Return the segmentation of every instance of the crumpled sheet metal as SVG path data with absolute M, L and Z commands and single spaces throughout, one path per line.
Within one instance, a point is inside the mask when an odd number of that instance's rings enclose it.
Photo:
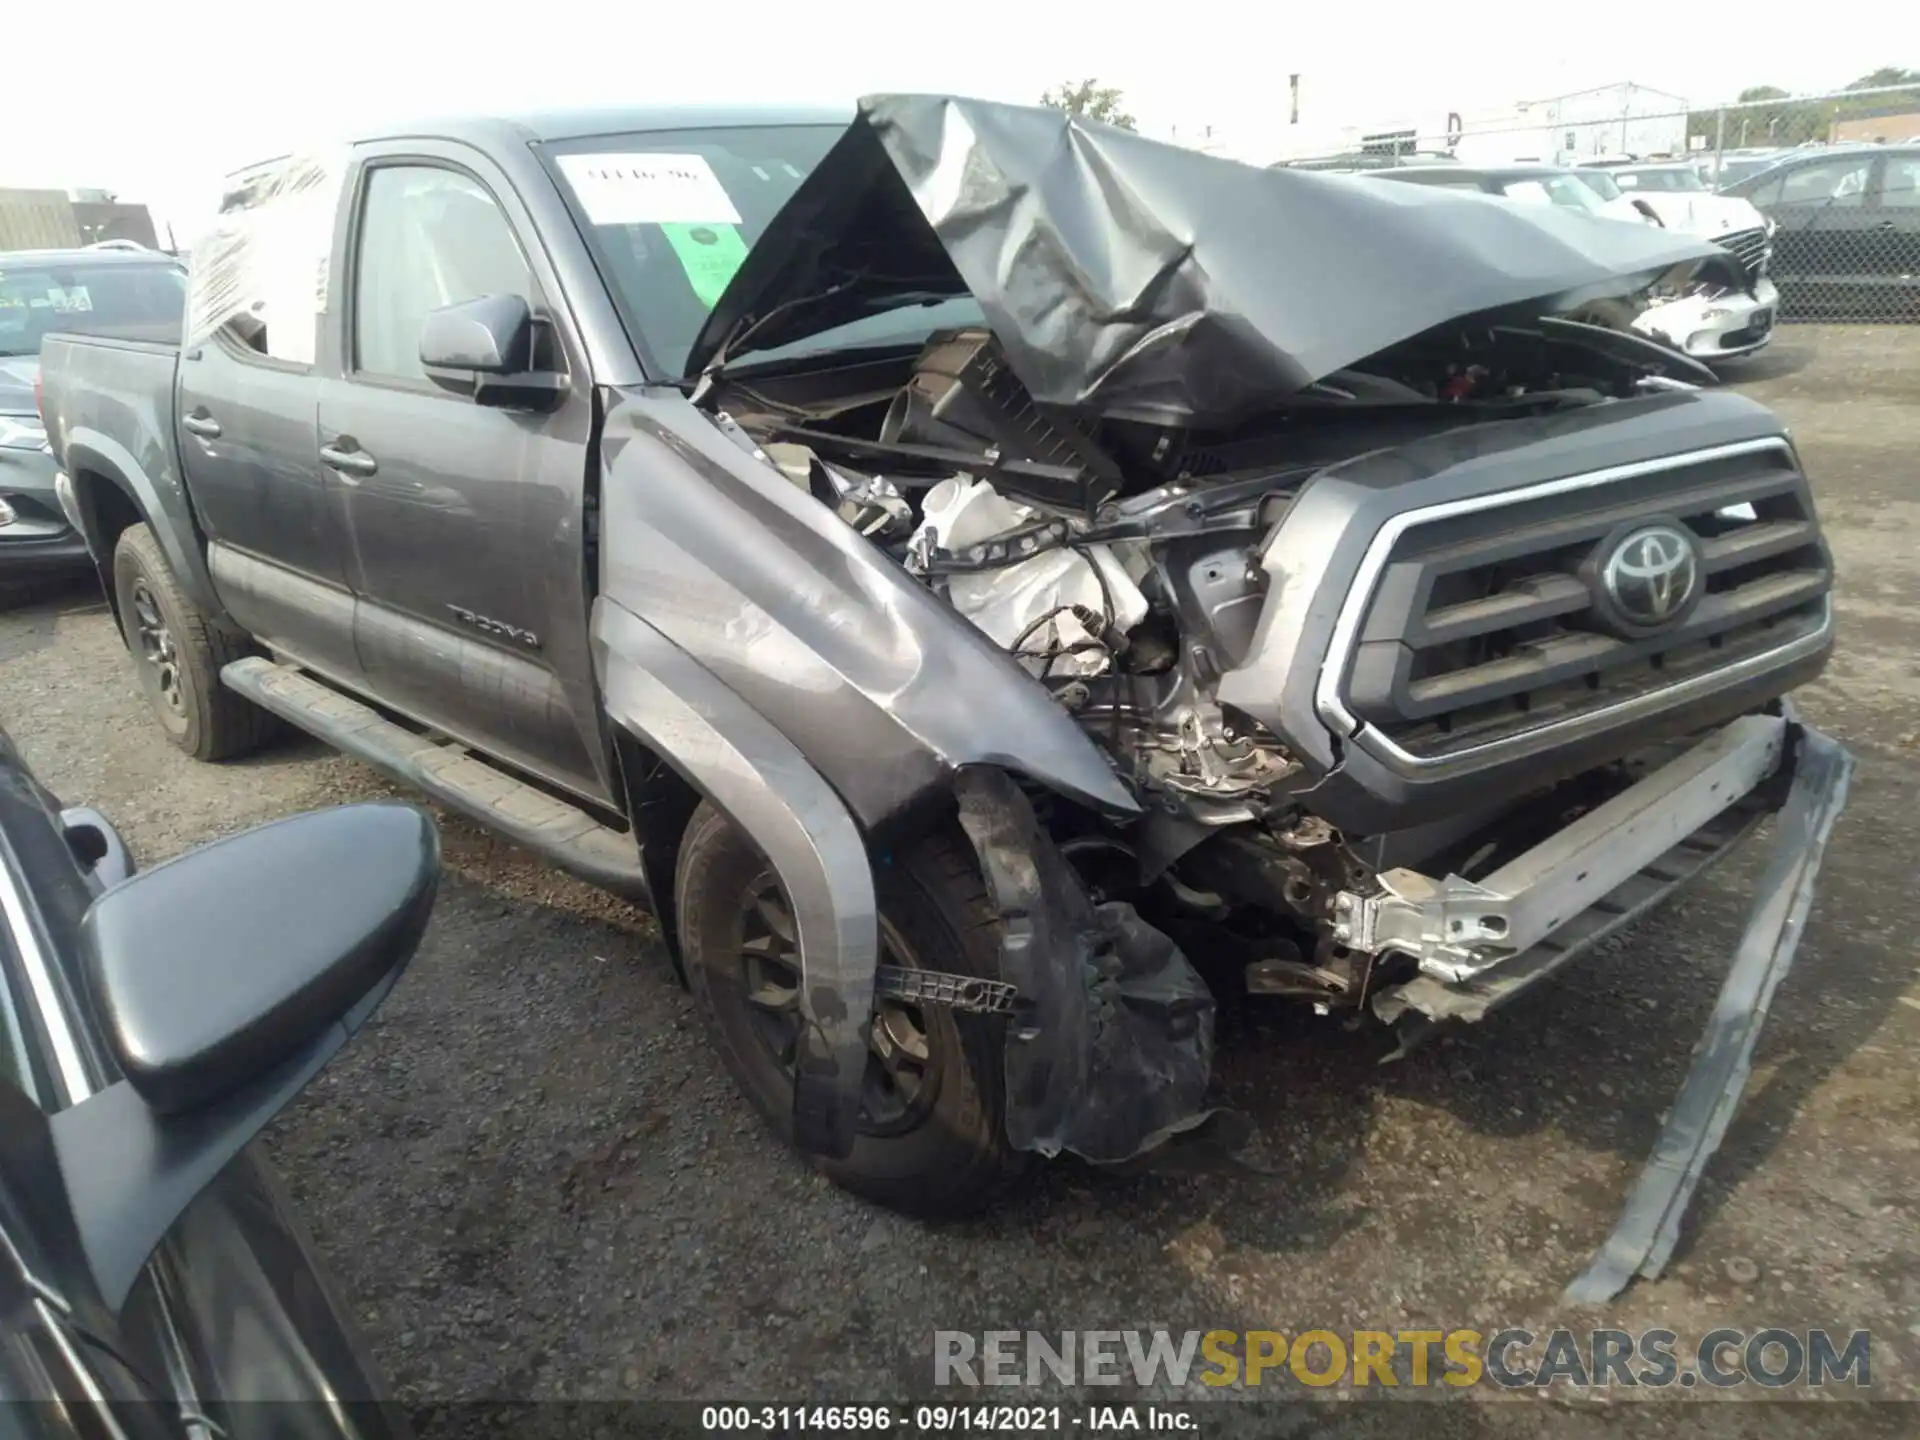
M 1476 193 L 1288 169 L 1260 169 L 1044 109 L 938 96 L 878 96 L 861 101 L 861 122 L 872 127 L 1036 400 L 1169 421 L 1231 418 L 1446 321 L 1545 298 L 1627 293 L 1658 271 L 1714 253 L 1709 242 L 1643 225 L 1608 221 L 1558 207 L 1525 207 Z
M 1124 903 L 1093 905 L 1076 873 L 1041 828 L 1025 795 L 1005 771 L 987 765 L 963 768 L 956 783 L 961 823 L 980 858 L 989 894 L 1002 915 L 1001 977 L 1018 989 L 1024 1007 L 1010 1019 L 1005 1057 L 1009 1140 L 1017 1148 L 1052 1157 L 1064 1149 L 1097 1164 L 1136 1162 L 1171 1141 L 1201 1130 L 1215 1114 L 1202 1108 L 1211 1071 L 1214 1007 L 1211 993 L 1174 942 Z
M 1737 1109 L 1750 1072 L 1753 1053 L 1775 991 L 1791 966 L 1813 902 L 1816 879 L 1831 832 L 1845 804 L 1855 760 L 1838 742 L 1811 728 L 1799 727 L 1796 772 L 1778 823 L 1772 856 L 1755 889 L 1756 901 L 1685 1081 L 1616 1227 L 1583 1273 L 1567 1287 L 1564 1298 L 1577 1303 L 1602 1304 L 1619 1294 L 1635 1277 L 1658 1278 L 1674 1250 L 1688 1204 Z
M 692 356 L 696 372 L 725 338 L 753 324 L 753 348 L 780 346 L 892 306 L 972 292 L 1015 371 L 1037 402 L 1171 424 L 1228 424 L 1380 350 L 1451 321 L 1516 308 L 1527 317 L 1641 289 L 1666 270 L 1723 255 L 1707 240 L 1548 206 L 1523 206 L 1484 195 L 1352 176 L 1248 166 L 1047 109 L 936 95 L 882 95 L 865 98 L 847 133 L 783 207 L 716 308 Z

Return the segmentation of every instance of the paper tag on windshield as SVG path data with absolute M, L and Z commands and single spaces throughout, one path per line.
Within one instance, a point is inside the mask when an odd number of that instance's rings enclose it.
M 558 165 L 570 183 L 589 221 L 596 225 L 666 224 L 740 224 L 741 217 L 706 159 L 700 155 L 628 153 L 559 156 Z
M 711 310 L 746 258 L 747 247 L 737 228 L 731 225 L 698 225 L 667 224 L 661 227 L 681 264 L 696 295 L 707 309 Z

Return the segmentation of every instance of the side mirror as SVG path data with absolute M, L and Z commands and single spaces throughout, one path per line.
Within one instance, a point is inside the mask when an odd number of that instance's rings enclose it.
M 412 958 L 431 914 L 439 875 L 439 844 L 431 819 L 413 806 L 370 803 L 291 817 L 192 851 L 117 885 L 94 901 L 80 927 L 81 958 L 96 1014 L 124 1079 L 51 1118 L 52 1138 L 89 1266 L 105 1303 L 118 1308 L 150 1252 L 190 1202 L 320 1070 L 372 1014 Z
M 528 301 L 517 295 L 488 295 L 432 311 L 426 316 L 421 332 L 419 359 L 430 372 L 436 369 L 498 375 L 523 373 L 531 368 L 533 321 Z
M 418 355 L 429 379 L 441 388 L 473 399 L 478 404 L 507 408 L 542 410 L 553 408 L 566 392 L 566 377 L 533 368 L 537 323 L 526 300 L 519 295 L 489 295 L 430 311 L 423 324 Z

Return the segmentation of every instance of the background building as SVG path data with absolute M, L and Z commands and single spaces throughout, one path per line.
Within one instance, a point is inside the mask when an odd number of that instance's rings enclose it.
M 149 207 L 121 202 L 110 192 L 99 190 L 0 189 L 0 250 L 72 248 L 107 240 L 129 240 L 154 249 L 159 245 Z
M 0 250 L 73 247 L 81 243 L 70 199 L 64 191 L 33 189 L 0 189 Z
M 1357 121 L 1327 117 L 1332 101 L 1310 107 L 1301 124 L 1277 124 L 1270 133 L 1262 163 L 1342 155 L 1451 155 L 1466 163 L 1489 165 L 1522 162 L 1564 164 L 1604 155 L 1684 153 L 1687 143 L 1687 100 L 1628 80 L 1548 98 L 1517 101 L 1464 96 L 1454 109 L 1433 108 L 1396 114 L 1376 111 Z M 1349 117 L 1355 107 L 1341 105 Z M 1243 152 L 1262 148 L 1243 144 Z

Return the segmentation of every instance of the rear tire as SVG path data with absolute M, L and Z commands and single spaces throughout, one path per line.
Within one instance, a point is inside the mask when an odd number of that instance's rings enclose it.
M 203 616 L 179 587 L 149 526 L 135 523 L 122 533 L 115 548 L 113 569 L 117 606 L 123 631 L 143 688 L 166 735 L 177 747 L 198 760 L 213 761 L 241 756 L 260 748 L 274 732 L 274 717 L 225 687 L 219 676 L 223 666 L 250 653 L 244 639 L 230 635 Z
M 934 1220 L 976 1213 L 995 1204 L 1032 1170 L 1033 1157 L 1014 1150 L 1005 1138 L 1004 1018 L 890 1003 L 879 1005 L 860 1132 L 847 1159 L 808 1158 L 838 1186 L 897 1211 Z M 773 955 L 781 929 L 791 941 L 790 911 L 765 859 L 745 836 L 711 805 L 703 803 L 689 822 L 678 859 L 675 887 L 680 936 L 690 984 L 732 1077 L 772 1132 L 792 1144 L 792 1072 L 782 1047 L 787 1024 L 797 1026 L 797 963 L 784 965 Z M 973 854 L 958 830 L 937 832 L 896 849 L 875 870 L 885 963 L 990 978 L 998 976 L 999 920 L 983 888 Z

